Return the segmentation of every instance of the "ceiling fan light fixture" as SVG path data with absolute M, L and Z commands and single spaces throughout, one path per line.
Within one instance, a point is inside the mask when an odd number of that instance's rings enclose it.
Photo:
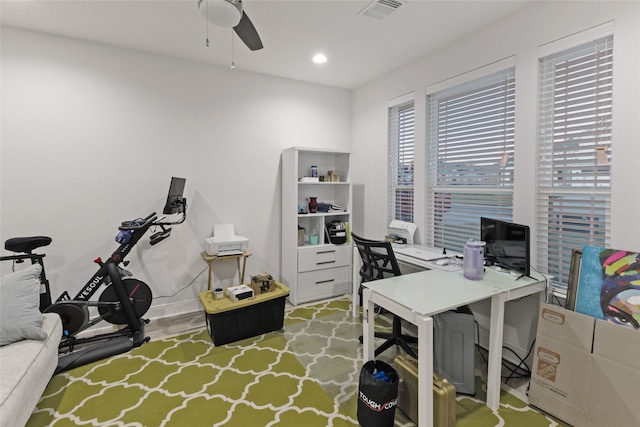
M 222 27 L 235 27 L 239 23 L 242 16 L 242 4 L 241 0 L 199 0 L 198 7 L 202 16 L 209 22 L 214 25 Z

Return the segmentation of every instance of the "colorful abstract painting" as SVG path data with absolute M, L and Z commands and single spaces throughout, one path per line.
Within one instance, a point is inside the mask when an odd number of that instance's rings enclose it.
M 640 329 L 640 253 L 592 246 L 583 246 L 582 263 L 576 301 L 575 311 L 625 326 Z

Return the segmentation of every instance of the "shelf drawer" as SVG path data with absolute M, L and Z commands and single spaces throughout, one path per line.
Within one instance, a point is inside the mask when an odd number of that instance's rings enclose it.
M 326 245 L 315 248 L 307 248 L 298 251 L 298 272 L 304 272 L 351 265 L 351 245 Z
M 350 265 L 336 268 L 326 269 L 301 273 L 298 276 L 298 298 L 301 300 L 307 300 L 316 299 L 340 295 L 348 292 L 351 288 Z

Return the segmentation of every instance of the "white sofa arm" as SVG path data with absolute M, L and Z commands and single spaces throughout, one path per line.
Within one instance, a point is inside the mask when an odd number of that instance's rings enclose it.
M 58 346 L 62 336 L 62 321 L 57 313 L 45 313 L 44 318 L 43 328 L 47 333 L 47 337 L 44 341 L 32 340 L 24 340 L 0 347 L 0 426 L 24 426 L 31 415 L 57 366 L 58 360 Z

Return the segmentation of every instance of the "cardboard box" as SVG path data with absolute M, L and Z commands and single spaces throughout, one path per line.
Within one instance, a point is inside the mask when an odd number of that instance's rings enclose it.
M 538 326 L 529 394 L 529 403 L 558 418 L 573 425 L 582 426 L 586 424 L 592 364 L 591 349 L 595 318 L 547 304 L 541 304 L 538 321 Z
M 268 273 L 264 273 L 250 277 L 251 281 L 248 285 L 253 289 L 255 296 L 263 293 L 275 291 L 276 289 L 276 285 L 272 275 Z
M 553 305 L 541 304 L 528 403 L 571 425 L 595 427 L 614 425 L 640 425 L 640 406 L 637 398 L 640 388 L 640 331 L 614 324 Z
M 601 320 L 596 320 L 594 337 L 593 354 L 593 364 L 588 413 L 588 426 L 592 427 L 607 426 L 640 426 L 640 405 L 638 399 L 640 392 L 640 331 L 614 324 Z

